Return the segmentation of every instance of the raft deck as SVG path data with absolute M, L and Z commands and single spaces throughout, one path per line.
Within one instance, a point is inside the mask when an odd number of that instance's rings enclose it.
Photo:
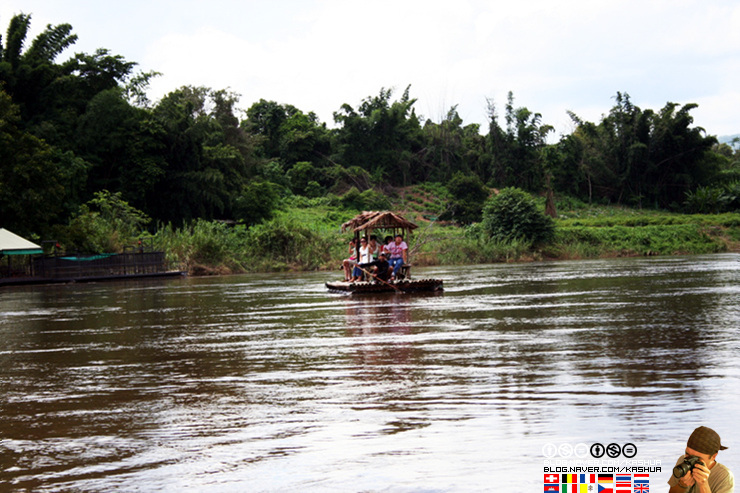
M 404 279 L 400 280 L 390 281 L 386 283 L 378 281 L 359 281 L 355 282 L 343 281 L 333 281 L 324 283 L 329 290 L 354 293 L 370 293 L 393 292 L 430 292 L 443 290 L 443 281 L 440 279 Z

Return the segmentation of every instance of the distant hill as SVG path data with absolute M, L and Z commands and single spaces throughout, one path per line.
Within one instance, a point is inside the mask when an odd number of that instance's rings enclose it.
M 732 146 L 732 143 L 733 139 L 740 139 L 740 134 L 736 134 L 732 135 L 726 136 L 721 136 L 717 137 L 719 143 L 724 143 L 728 144 Z M 738 143 L 733 146 L 735 148 L 740 148 L 740 143 Z

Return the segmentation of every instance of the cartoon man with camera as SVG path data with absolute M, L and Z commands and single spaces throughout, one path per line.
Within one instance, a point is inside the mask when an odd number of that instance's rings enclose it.
M 673 470 L 673 475 L 668 482 L 670 486 L 669 493 L 734 493 L 734 478 L 732 472 L 725 466 L 716 461 L 718 451 L 727 449 L 721 443 L 719 435 L 713 430 L 704 426 L 700 426 L 694 430 L 688 440 L 685 455 L 681 456 Z

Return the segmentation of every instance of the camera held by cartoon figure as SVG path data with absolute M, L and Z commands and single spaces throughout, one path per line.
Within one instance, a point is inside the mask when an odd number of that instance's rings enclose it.
M 687 473 L 692 470 L 697 463 L 704 465 L 704 464 L 699 457 L 690 455 L 685 458 L 683 462 L 674 467 L 673 471 L 673 475 L 678 478 L 683 477 Z

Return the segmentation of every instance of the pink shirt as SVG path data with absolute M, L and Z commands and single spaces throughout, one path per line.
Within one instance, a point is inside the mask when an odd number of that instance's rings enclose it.
M 408 247 L 404 240 L 399 245 L 394 242 L 389 243 L 391 244 L 386 245 L 385 249 L 391 254 L 391 258 L 403 258 L 403 251 L 408 249 Z

